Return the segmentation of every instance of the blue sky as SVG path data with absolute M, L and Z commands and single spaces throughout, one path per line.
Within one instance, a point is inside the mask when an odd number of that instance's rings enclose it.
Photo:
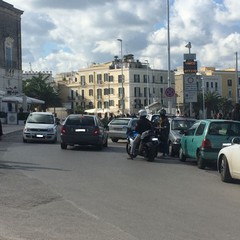
M 134 54 L 135 58 L 141 61 L 148 60 L 151 67 L 163 69 L 167 69 L 167 53 L 166 0 L 153 0 L 149 1 L 143 0 L 67 0 L 4 0 L 7 2 L 24 11 L 22 18 L 22 38 L 23 60 L 23 70 L 30 70 L 29 63 L 34 71 L 53 71 L 53 73 L 75 71 L 94 62 L 99 63 L 111 61 L 116 55 L 120 56 L 120 46 L 117 38 L 123 39 L 123 54 L 129 53 Z M 185 45 L 190 41 L 192 45 L 191 52 L 197 53 L 198 66 L 210 66 L 218 68 L 235 68 L 235 52 L 239 51 L 240 41 L 240 16 L 238 12 L 240 5 L 240 0 L 170 0 L 170 31 L 171 53 L 171 69 L 182 66 L 183 54 L 189 52 Z

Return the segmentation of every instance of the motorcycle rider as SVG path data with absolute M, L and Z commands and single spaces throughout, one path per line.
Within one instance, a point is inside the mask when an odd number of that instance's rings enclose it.
M 159 111 L 160 117 L 159 127 L 160 131 L 160 141 L 162 144 L 162 148 L 163 154 L 162 156 L 164 157 L 169 155 L 169 143 L 168 145 L 169 140 L 170 124 L 167 116 L 166 115 L 166 110 L 164 109 L 162 109 Z
M 137 122 L 135 129 L 135 130 L 138 134 L 135 138 L 133 142 L 132 147 L 130 151 L 130 155 L 131 159 L 133 159 L 136 147 L 139 143 L 140 142 L 142 133 L 148 130 L 151 130 L 152 126 L 151 122 L 146 118 L 147 114 L 147 111 L 143 109 L 142 109 L 140 110 L 139 110 L 138 114 L 140 118 Z M 141 151 L 141 147 L 139 145 L 139 151 Z

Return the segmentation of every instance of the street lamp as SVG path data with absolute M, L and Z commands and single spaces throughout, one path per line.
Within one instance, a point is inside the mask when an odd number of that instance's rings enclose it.
M 147 64 L 147 105 L 148 107 L 150 103 L 149 102 L 149 65 L 148 60 L 145 60 Z
M 121 84 L 122 92 L 121 99 L 122 111 L 122 115 L 124 115 L 124 94 L 123 79 L 123 61 L 122 46 L 122 39 L 116 39 L 120 42 L 121 48 Z
M 203 111 L 202 109 L 203 113 L 203 119 L 207 118 L 206 117 L 205 110 L 205 88 L 204 81 L 203 77 L 201 77 L 202 83 L 202 90 L 203 104 Z

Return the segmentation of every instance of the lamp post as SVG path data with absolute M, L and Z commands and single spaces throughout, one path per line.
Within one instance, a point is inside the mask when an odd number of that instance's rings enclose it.
M 205 88 L 204 81 L 203 77 L 201 77 L 202 83 L 202 90 L 203 104 L 203 111 L 202 109 L 203 113 L 203 119 L 207 118 L 206 117 L 205 110 Z
M 122 39 L 116 39 L 120 42 L 121 48 L 121 86 L 122 90 L 121 99 L 122 111 L 122 115 L 124 115 L 124 94 L 123 79 L 123 61 L 122 46 Z
M 147 64 L 147 105 L 148 107 L 150 103 L 149 102 L 149 65 L 148 60 L 145 60 Z

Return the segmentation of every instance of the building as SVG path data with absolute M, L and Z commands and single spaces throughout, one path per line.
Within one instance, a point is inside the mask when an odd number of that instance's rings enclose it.
M 24 12 L 18 9 L 17 9 L 12 5 L 0 0 L 0 111 L 10 111 L 14 108 L 11 102 L 6 103 L 6 104 L 2 102 L 3 95 L 7 96 L 12 95 L 16 95 L 22 92 L 22 63 L 21 40 L 21 16 Z
M 116 115 L 128 115 L 136 114 L 139 110 L 148 106 L 154 103 L 160 103 L 160 107 L 167 107 L 169 99 L 165 94 L 165 91 L 168 87 L 168 71 L 164 70 L 152 69 L 147 62 L 143 63 L 137 60 L 135 61 L 133 54 L 128 54 L 123 57 L 123 62 L 117 56 L 113 61 L 101 64 L 93 64 L 87 68 L 83 68 L 76 72 L 62 73 L 57 75 L 55 79 L 62 91 L 64 106 L 73 113 L 80 109 L 84 111 L 95 113 L 112 113 Z M 171 72 L 171 84 L 175 86 L 174 77 L 174 72 Z M 172 98 L 173 106 L 175 106 L 175 97 Z

